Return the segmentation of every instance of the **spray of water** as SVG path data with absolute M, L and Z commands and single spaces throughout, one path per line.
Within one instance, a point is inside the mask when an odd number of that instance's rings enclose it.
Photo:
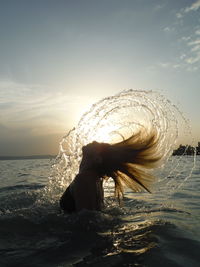
M 141 90 L 134 90 L 130 89 L 121 92 L 113 96 L 107 97 L 94 104 L 81 118 L 77 126 L 66 134 L 60 143 L 59 153 L 53 166 L 49 182 L 44 191 L 43 196 L 51 201 L 56 201 L 64 191 L 66 187 L 74 178 L 78 170 L 82 155 L 82 146 L 94 141 L 113 143 L 118 142 L 126 138 L 142 129 L 150 133 L 153 128 L 157 131 L 159 140 L 158 150 L 163 159 L 161 166 L 157 171 L 159 178 L 157 182 L 158 188 L 163 188 L 167 191 L 174 189 L 174 180 L 180 176 L 180 158 L 171 157 L 173 149 L 181 142 L 186 142 L 191 139 L 191 131 L 188 122 L 178 108 L 162 95 L 158 92 Z M 190 177 L 190 173 L 180 181 L 182 183 Z M 167 162 L 168 164 L 167 168 L 163 169 Z

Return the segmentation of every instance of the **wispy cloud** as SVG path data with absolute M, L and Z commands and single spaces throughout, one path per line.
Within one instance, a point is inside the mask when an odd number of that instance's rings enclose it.
M 200 7 L 200 0 L 198 0 L 194 2 L 191 6 L 187 7 L 184 9 L 184 13 L 187 13 L 191 11 L 197 11 Z
M 182 12 L 178 12 L 177 14 L 176 12 L 176 17 L 179 19 L 181 19 L 183 16 Z
M 162 28 L 163 33 L 169 42 L 169 46 L 172 53 L 168 54 L 168 57 L 164 58 L 158 63 L 155 66 L 155 68 L 169 69 L 174 70 L 183 70 L 193 72 L 198 71 L 200 68 L 200 21 L 198 16 L 189 16 L 188 13 L 193 12 L 199 12 L 200 8 L 200 0 L 194 1 L 188 6 L 181 8 L 176 14 L 173 21 L 170 21 L 166 26 Z
M 175 31 L 175 28 L 173 27 L 166 26 L 168 27 L 164 27 L 163 30 L 165 33 L 171 33 Z
M 27 131 L 33 135 L 39 135 L 49 133 L 56 133 L 66 131 L 70 127 L 71 127 L 76 119 L 77 114 L 83 105 L 88 102 L 89 97 L 85 96 L 75 96 L 67 94 L 62 90 L 55 92 L 55 87 L 54 89 L 38 85 L 26 85 L 11 81 L 5 80 L 0 82 L 0 125 L 6 129 L 12 131 L 12 129 L 22 129 Z
M 155 11 L 159 11 L 165 7 L 165 3 L 161 3 L 163 4 L 160 3 L 158 4 L 156 4 L 154 8 Z
M 186 36 L 188 37 L 185 36 L 181 37 L 182 42 L 183 41 L 186 41 L 191 40 L 191 36 Z
M 190 12 L 193 11 L 198 11 L 196 10 L 200 9 L 200 0 L 196 0 L 198 1 L 193 2 L 191 5 L 181 9 L 180 11 L 176 13 L 177 18 L 179 19 L 183 18 L 185 14 Z
M 191 38 L 189 39 L 185 39 L 186 46 L 188 47 L 187 55 L 186 53 L 184 57 L 181 58 L 184 60 L 185 64 L 186 63 L 190 65 L 196 65 L 193 69 L 195 70 L 199 68 L 200 58 L 200 38 L 195 38 L 191 39 Z M 197 65 L 198 63 L 198 67 Z M 190 67 L 189 69 L 191 69 Z
M 197 35 L 200 35 L 200 29 L 199 29 L 195 31 L 196 36 Z
M 194 46 L 198 45 L 196 46 L 200 45 L 200 38 L 198 39 L 197 39 L 194 41 L 189 42 L 188 45 L 190 46 Z
M 190 4 L 192 5 L 189 5 L 183 8 L 177 13 L 176 14 L 177 19 L 178 17 L 179 24 L 177 21 L 177 24 L 179 28 L 179 32 L 186 32 L 190 33 L 179 38 L 179 41 L 182 52 L 179 56 L 180 63 L 179 63 L 181 67 L 189 71 L 196 71 L 200 69 L 200 37 L 199 39 L 200 31 L 200 27 L 198 18 L 196 21 L 196 26 L 194 26 L 194 18 L 190 25 L 189 23 L 188 25 L 188 20 L 192 19 L 190 18 L 186 18 L 187 14 L 191 12 L 195 12 L 199 11 L 200 7 L 200 0 L 197 0 Z M 187 22 L 187 27 L 184 27 L 186 22 Z
M 173 69 L 171 70 L 181 68 L 181 65 L 177 63 L 169 62 L 161 62 L 157 64 L 158 66 L 159 67 L 165 69 Z

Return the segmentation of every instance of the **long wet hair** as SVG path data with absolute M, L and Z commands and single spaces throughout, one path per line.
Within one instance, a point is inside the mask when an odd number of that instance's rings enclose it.
M 158 146 L 159 144 L 157 135 L 155 131 L 152 131 L 149 135 L 144 131 L 140 131 L 129 138 L 118 143 L 113 144 L 101 143 L 94 142 L 98 147 L 100 158 L 96 167 L 101 177 L 107 178 L 109 177 L 113 178 L 115 185 L 115 195 L 119 200 L 123 195 L 124 187 L 127 187 L 131 189 L 135 192 L 146 191 L 150 192 L 150 186 L 154 180 L 154 176 L 150 173 L 150 169 L 155 168 L 162 156 L 158 152 Z

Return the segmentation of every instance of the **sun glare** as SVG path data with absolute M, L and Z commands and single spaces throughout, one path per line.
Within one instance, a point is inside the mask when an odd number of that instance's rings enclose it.
M 116 130 L 114 126 L 106 125 L 104 126 L 99 129 L 98 130 L 95 136 L 96 137 L 96 141 L 103 142 L 112 143 L 113 139 L 113 135 L 115 130 Z

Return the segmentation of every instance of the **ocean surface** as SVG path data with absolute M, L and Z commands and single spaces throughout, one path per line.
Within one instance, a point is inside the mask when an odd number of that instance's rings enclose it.
M 162 185 L 163 189 L 167 185 L 167 191 L 158 188 L 153 194 L 143 193 L 134 193 L 130 191 L 126 192 L 123 203 L 120 207 L 110 200 L 104 211 L 100 212 L 83 211 L 72 215 L 63 214 L 59 208 L 58 201 L 54 199 L 54 195 L 51 196 L 52 200 L 45 200 L 45 189 L 49 182 L 48 178 L 51 170 L 52 160 L 47 159 L 29 160 L 10 160 L 0 161 L 0 266 L 24 266 L 28 267 L 39 266 L 57 267 L 72 266 L 120 266 L 137 266 L 141 267 L 148 266 L 154 267 L 161 266 L 175 267 L 175 266 L 200 267 L 200 156 L 197 156 L 195 167 L 189 177 L 187 171 L 192 167 L 193 157 L 185 156 L 179 159 L 179 166 L 183 165 L 182 171 L 179 176 L 172 174 Z

